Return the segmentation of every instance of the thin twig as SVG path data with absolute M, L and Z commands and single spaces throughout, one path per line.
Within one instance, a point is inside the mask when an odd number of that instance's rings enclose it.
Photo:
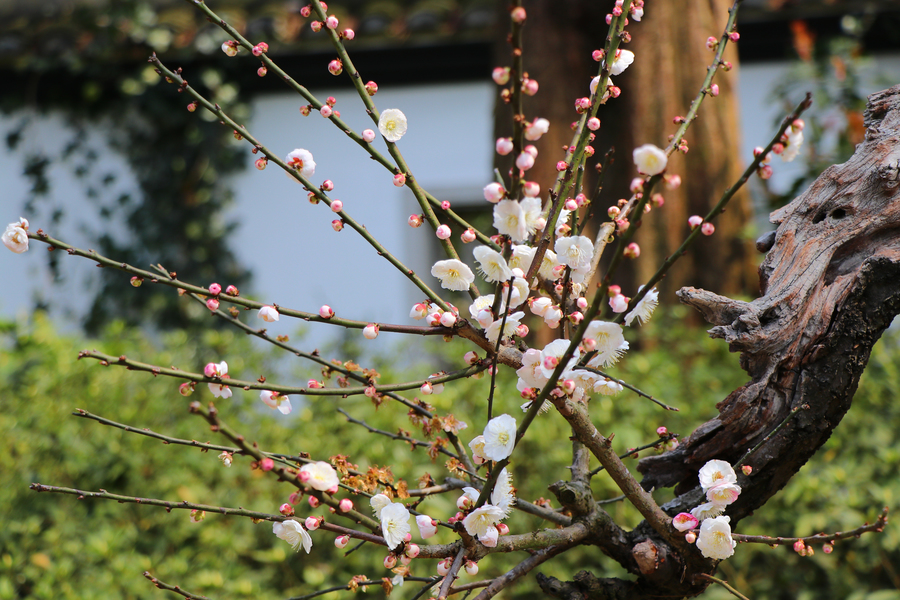
M 158 588 L 176 593 L 190 600 L 209 600 L 207 596 L 197 595 L 189 592 L 176 585 L 171 585 L 166 583 L 151 575 L 149 571 L 144 571 L 142 575 L 146 578 Z
M 725 581 L 705 573 L 701 573 L 696 576 L 699 578 L 708 580 L 718 584 L 722 586 L 733 595 L 743 600 L 748 600 L 750 599 L 739 592 Z
M 337 411 L 345 417 L 348 422 L 361 426 L 370 432 L 390 438 L 390 439 L 402 441 L 410 444 L 415 447 L 432 447 L 431 443 L 419 440 L 403 435 L 393 433 L 375 428 L 369 425 L 364 421 L 354 418 L 344 410 L 338 407 Z M 452 458 L 459 459 L 459 457 L 441 446 L 438 451 Z M 473 473 L 466 473 L 471 476 Z
M 877 518 L 875 522 L 871 524 L 866 524 L 850 531 L 842 532 L 836 532 L 832 534 L 819 533 L 811 536 L 801 537 L 778 537 L 732 534 L 733 539 L 740 542 L 749 543 L 759 543 L 771 545 L 780 544 L 790 544 L 799 541 L 817 543 L 830 543 L 836 540 L 851 538 L 857 538 L 864 533 L 873 532 L 882 532 L 888 521 L 888 507 L 884 507 L 881 514 Z
M 584 367 L 577 367 L 579 368 L 602 376 L 609 380 L 613 381 L 634 392 L 640 396 L 648 399 L 665 409 L 669 411 L 673 411 L 677 412 L 680 410 L 676 407 L 670 406 L 622 380 L 616 378 L 598 369 L 586 366 Z
M 625 459 L 641 451 L 652 448 L 655 448 L 662 444 L 678 437 L 676 434 L 668 434 L 655 441 L 639 447 L 633 448 L 623 454 L 619 455 L 619 459 Z M 605 468 L 601 465 L 590 472 L 591 477 L 595 475 Z
M 755 446 L 746 452 L 743 457 L 734 464 L 733 468 L 737 470 L 745 463 L 748 458 L 758 450 L 761 446 L 767 442 L 776 434 L 789 423 L 790 420 L 801 410 L 809 410 L 809 404 L 804 404 L 792 408 L 789 413 L 782 422 L 778 425 Z
M 467 548 L 461 547 L 442 582 L 437 598 L 437 600 L 446 600 L 452 583 L 456 580 L 457 574 L 462 566 L 464 557 L 467 552 Z
M 544 562 L 555 556 L 564 552 L 577 544 L 579 542 L 568 542 L 545 548 L 534 553 L 505 574 L 493 580 L 474 600 L 488 600 L 494 596 L 511 583 L 520 577 L 526 574 Z

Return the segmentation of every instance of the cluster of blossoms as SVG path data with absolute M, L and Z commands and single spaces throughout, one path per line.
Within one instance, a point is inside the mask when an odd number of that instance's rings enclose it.
M 27 219 L 20 217 L 18 221 L 13 223 L 8 224 L 2 236 L 2 243 L 13 252 L 21 254 L 28 250 L 29 244 L 29 239 L 27 233 L 29 227 L 29 223 Z
M 798 156 L 800 148 L 804 139 L 803 132 L 806 123 L 801 119 L 795 119 L 783 134 L 779 143 L 774 144 L 770 153 L 764 156 L 757 171 L 757 173 L 761 179 L 769 179 L 773 173 L 773 169 L 770 163 L 772 153 L 781 156 L 782 160 L 786 162 L 792 161 Z M 760 156 L 764 150 L 761 146 L 754 148 L 754 156 Z
M 741 492 L 734 469 L 727 462 L 719 460 L 710 460 L 699 472 L 699 481 L 708 501 L 692 509 L 690 513 L 680 513 L 673 518 L 673 525 L 678 531 L 687 532 L 686 539 L 690 542 L 696 541 L 697 547 L 705 557 L 720 560 L 727 558 L 733 555 L 736 544 L 731 535 L 730 517 L 723 515 L 725 508 L 737 499 Z M 698 537 L 692 531 L 700 524 L 700 532 Z

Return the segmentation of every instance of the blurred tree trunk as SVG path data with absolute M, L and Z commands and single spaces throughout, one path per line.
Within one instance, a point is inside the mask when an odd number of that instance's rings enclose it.
M 628 25 L 634 41 L 624 46 L 637 54 L 634 64 L 614 81 L 622 90 L 622 95 L 599 110 L 602 126 L 594 146 L 598 160 L 612 144 L 616 144 L 616 158 L 593 209 L 596 219 L 606 219 L 606 209 L 628 194 L 629 181 L 636 175 L 630 152 L 635 146 L 651 142 L 663 148 L 676 128 L 672 118 L 685 113 L 699 89 L 713 55 L 704 44 L 709 35 L 720 36 L 726 22 L 730 0 L 685 0 L 677 3 L 649 3 L 643 21 Z M 562 157 L 561 147 L 571 140 L 570 124 L 575 120 L 574 99 L 588 95 L 589 82 L 598 66 L 590 57 L 591 50 L 602 47 L 607 29 L 604 16 L 613 3 L 578 0 L 556 3 L 524 0 L 528 16 L 524 33 L 525 67 L 530 77 L 540 82 L 538 95 L 526 99 L 525 118 L 544 117 L 551 121 L 550 131 L 537 144 L 542 155 L 527 176 L 546 189 L 554 182 L 556 156 Z M 637 239 L 642 251 L 633 276 L 624 272 L 617 280 L 629 295 L 654 273 L 659 263 L 675 249 L 688 233 L 687 218 L 694 214 L 704 215 L 744 169 L 739 154 L 739 129 L 736 92 L 737 53 L 730 48 L 725 57 L 736 66 L 731 72 L 720 71 L 714 80 L 720 87 L 720 96 L 707 98 L 686 137 L 691 152 L 671 156 L 668 172 L 680 174 L 684 184 L 677 190 L 658 189 L 665 197 L 665 206 L 646 215 Z M 739 232 L 752 222 L 749 197 L 743 192 L 732 200 L 726 213 L 716 219 L 716 235 L 704 239 L 672 269 L 660 288 L 674 302 L 674 291 L 687 284 L 727 294 L 756 294 L 757 280 L 752 240 Z M 497 135 L 509 135 L 508 107 L 498 102 Z M 504 41 L 497 44 L 497 64 L 509 64 L 510 46 Z M 506 161 L 497 163 L 505 171 L 510 166 Z M 592 191 L 594 183 L 588 182 L 585 191 Z

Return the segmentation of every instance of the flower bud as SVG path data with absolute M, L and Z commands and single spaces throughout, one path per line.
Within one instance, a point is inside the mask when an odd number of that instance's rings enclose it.
M 257 76 L 262 77 L 266 76 L 267 72 L 267 68 L 264 66 L 260 66 L 257 71 Z
M 473 365 L 478 362 L 479 358 L 476 352 L 472 351 L 467 351 L 463 357 L 465 364 Z
M 476 234 L 473 228 L 469 228 L 461 234 L 460 239 L 465 243 L 469 243 L 473 242 L 476 238 Z
M 195 387 L 195 382 L 185 382 L 179 385 L 179 392 L 181 395 L 186 397 L 191 395 L 194 391 Z
M 335 59 L 330 61 L 328 65 L 328 70 L 331 75 L 337 76 L 342 73 L 343 69 L 342 61 L 339 59 Z
M 369 323 L 363 330 L 363 336 L 367 339 L 371 340 L 377 338 L 379 331 L 379 326 L 373 323 Z
M 350 537 L 346 535 L 341 535 L 343 536 L 338 536 L 335 540 L 335 546 L 340 549 L 345 547 L 349 544 Z
M 477 574 L 479 569 L 477 563 L 468 559 L 465 564 L 465 570 L 468 575 L 473 576 Z
M 426 381 L 426 382 L 421 385 L 420 388 L 420 392 L 424 395 L 431 395 L 433 392 L 433 387 L 431 383 Z
M 339 21 L 334 15 L 331 15 L 326 18 L 325 24 L 327 28 L 333 30 L 337 28 Z
M 258 318 L 259 318 L 266 322 L 275 322 L 279 320 L 279 314 L 277 310 L 272 306 L 266 305 L 261 308 L 258 312 Z
M 498 138 L 495 145 L 496 152 L 500 155 L 503 156 L 507 155 L 512 152 L 514 147 L 511 138 L 506 137 L 504 138 Z
M 322 22 L 315 20 L 310 23 L 311 30 L 314 32 L 318 32 L 321 31 L 322 27 Z
M 325 118 L 331 117 L 333 113 L 333 109 L 327 104 L 322 106 L 319 110 L 321 116 Z
M 703 235 L 710 236 L 714 233 L 715 227 L 712 223 L 708 222 L 704 222 L 701 227 L 701 231 Z
M 353 504 L 352 500 L 345 498 L 340 501 L 338 508 L 341 512 L 350 512 L 353 508 Z
M 340 36 L 349 41 L 352 41 L 355 37 L 355 31 L 351 29 L 347 28 L 349 29 L 345 29 L 341 34 L 342 35 Z
M 501 523 L 496 526 L 496 527 L 500 536 L 504 536 L 509 534 L 510 532 L 509 528 L 506 524 L 502 523 Z
M 450 560 L 444 559 L 446 560 L 440 561 L 437 565 L 437 572 L 439 576 L 446 576 L 449 572 L 450 564 Z
M 438 238 L 442 240 L 446 240 L 450 237 L 452 233 L 450 227 L 444 224 L 442 224 L 436 229 L 435 233 Z
M 415 558 L 419 555 L 420 551 L 420 547 L 416 544 L 409 544 L 405 551 L 405 555 L 411 559 Z
M 409 216 L 408 221 L 409 226 L 415 228 L 420 227 L 423 223 L 423 216 L 421 215 L 414 214 Z
M 284 503 L 279 507 L 279 512 L 283 515 L 287 516 L 291 516 L 294 514 L 294 510 L 292 506 L 288 503 Z
M 341 232 L 344 227 L 344 222 L 340 219 L 336 219 L 331 222 L 332 229 L 337 232 Z
M 371 129 L 365 129 L 362 133 L 362 137 L 365 142 L 370 143 L 375 139 L 375 132 Z
M 210 298 L 206 300 L 206 305 L 209 310 L 214 312 L 215 311 L 219 308 L 219 301 L 214 298 Z
M 451 312 L 444 312 L 441 316 L 440 321 L 441 325 L 448 328 L 452 328 L 455 324 L 457 319 L 455 315 Z
M 748 476 L 752 473 L 753 469 L 753 467 L 749 465 L 743 465 L 742 467 L 742 471 L 744 475 Z
M 365 84 L 365 90 L 369 96 L 373 96 L 377 93 L 378 89 L 378 85 L 374 81 L 370 81 Z
M 504 85 L 508 83 L 510 78 L 510 67 L 495 67 L 492 72 L 492 79 L 499 85 Z
M 259 170 L 263 170 L 266 168 L 268 160 L 267 157 L 264 156 L 259 158 L 255 161 L 255 167 Z
M 693 544 L 696 540 L 697 537 L 695 533 L 691 531 L 690 531 L 685 534 L 685 541 L 690 544 Z
M 635 258 L 639 257 L 640 253 L 640 246 L 636 243 L 633 242 L 628 244 L 623 253 L 625 257 L 630 258 Z
M 492 203 L 496 203 L 503 199 L 506 195 L 506 191 L 500 183 L 493 182 L 483 187 L 483 195 L 486 200 Z
M 398 173 L 393 176 L 393 185 L 397 187 L 403 187 L 406 182 L 406 175 L 403 173 Z
M 338 213 L 342 211 L 343 205 L 342 201 L 340 200 L 333 200 L 331 203 L 330 207 L 333 212 Z
M 239 46 L 238 41 L 230 40 L 223 43 L 221 47 L 222 50 L 227 56 L 232 57 L 236 56 L 238 52 Z
M 314 496 L 310 496 L 308 499 L 308 503 L 311 508 L 317 508 L 320 504 L 319 500 Z

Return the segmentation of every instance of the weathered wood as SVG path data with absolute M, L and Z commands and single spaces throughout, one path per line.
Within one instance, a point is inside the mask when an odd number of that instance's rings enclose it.
M 848 162 L 828 168 L 802 195 L 770 217 L 778 225 L 774 242 L 760 270 L 762 296 L 751 302 L 736 301 L 702 290 L 684 287 L 679 293 L 681 301 L 698 309 L 713 326 L 709 335 L 728 341 L 731 351 L 740 352 L 740 363 L 752 379 L 717 405 L 720 415 L 697 428 L 677 449 L 639 462 L 644 488 L 676 486 L 677 497 L 662 508 L 672 516 L 704 502 L 696 474 L 710 458 L 735 462 L 764 440 L 745 462 L 754 468 L 751 477 L 737 474 L 743 493 L 728 510 L 733 525 L 764 504 L 803 466 L 828 438 L 848 409 L 873 346 L 900 310 L 900 85 L 870 96 L 865 117 L 866 138 Z M 561 598 L 581 597 L 599 600 L 611 598 L 693 597 L 710 585 L 695 575 L 715 572 L 715 563 L 678 555 L 644 522 L 627 536 L 637 560 L 619 562 L 637 576 L 635 581 L 599 580 L 585 573 L 567 584 L 546 578 L 540 581 L 545 592 Z M 646 574 L 648 543 L 680 568 Z M 802 407 L 776 434 L 765 440 L 797 407 Z

